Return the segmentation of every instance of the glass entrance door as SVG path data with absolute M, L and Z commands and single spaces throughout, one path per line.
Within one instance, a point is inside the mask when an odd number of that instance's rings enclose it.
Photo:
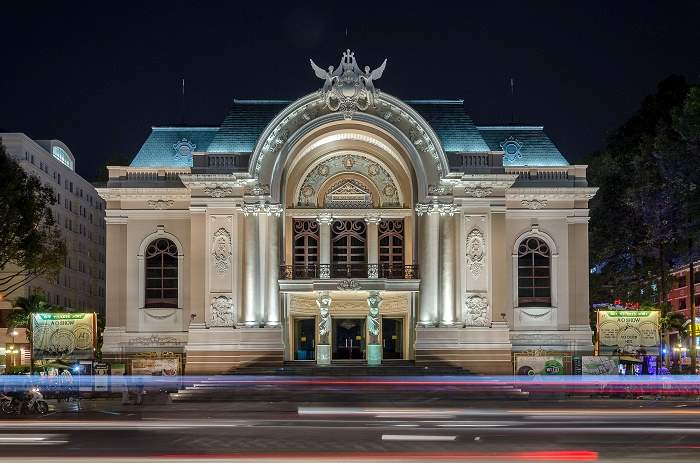
M 295 319 L 294 334 L 294 360 L 315 360 L 315 333 L 316 323 L 314 318 L 306 318 L 304 319 Z
M 403 320 L 394 318 L 382 318 L 382 334 L 383 356 L 384 359 L 403 359 Z
M 363 359 L 365 348 L 365 319 L 333 319 L 333 336 L 334 340 L 333 347 L 333 360 L 344 360 Z

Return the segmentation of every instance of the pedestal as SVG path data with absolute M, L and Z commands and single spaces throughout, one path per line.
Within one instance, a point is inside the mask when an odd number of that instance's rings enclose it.
M 372 365 L 381 365 L 382 361 L 382 352 L 383 350 L 381 345 L 376 345 L 372 344 L 367 346 L 367 364 L 371 366 Z
M 316 359 L 317 365 L 322 366 L 327 366 L 331 364 L 331 345 L 317 345 Z

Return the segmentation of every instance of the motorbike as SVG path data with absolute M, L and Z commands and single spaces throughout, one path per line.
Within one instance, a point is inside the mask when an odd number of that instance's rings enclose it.
M 47 402 L 44 400 L 43 395 L 37 387 L 34 387 L 25 393 L 12 393 L 0 395 L 0 410 L 6 414 L 21 414 L 25 412 L 29 412 L 42 414 L 46 414 L 49 410 Z

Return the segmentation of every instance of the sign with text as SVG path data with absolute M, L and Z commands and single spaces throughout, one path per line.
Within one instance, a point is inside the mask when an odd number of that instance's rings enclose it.
M 49 359 L 90 360 L 94 358 L 96 338 L 96 315 L 92 313 L 33 313 L 32 318 L 32 354 L 34 360 Z
M 516 356 L 516 371 L 517 375 L 527 375 L 531 376 L 538 375 L 564 375 L 564 359 L 560 356 Z
M 599 310 L 597 318 L 597 330 L 600 352 L 605 353 L 619 352 L 626 353 L 634 353 L 644 350 L 649 354 L 658 353 L 659 337 L 659 311 L 623 310 Z

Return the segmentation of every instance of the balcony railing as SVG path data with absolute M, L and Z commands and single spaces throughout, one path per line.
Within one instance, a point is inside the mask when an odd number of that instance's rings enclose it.
M 418 265 L 389 264 L 385 263 L 375 264 L 359 263 L 357 264 L 324 264 L 302 265 L 282 265 L 280 268 L 280 279 L 286 280 L 335 279 L 370 278 L 393 279 L 408 280 L 419 279 Z

